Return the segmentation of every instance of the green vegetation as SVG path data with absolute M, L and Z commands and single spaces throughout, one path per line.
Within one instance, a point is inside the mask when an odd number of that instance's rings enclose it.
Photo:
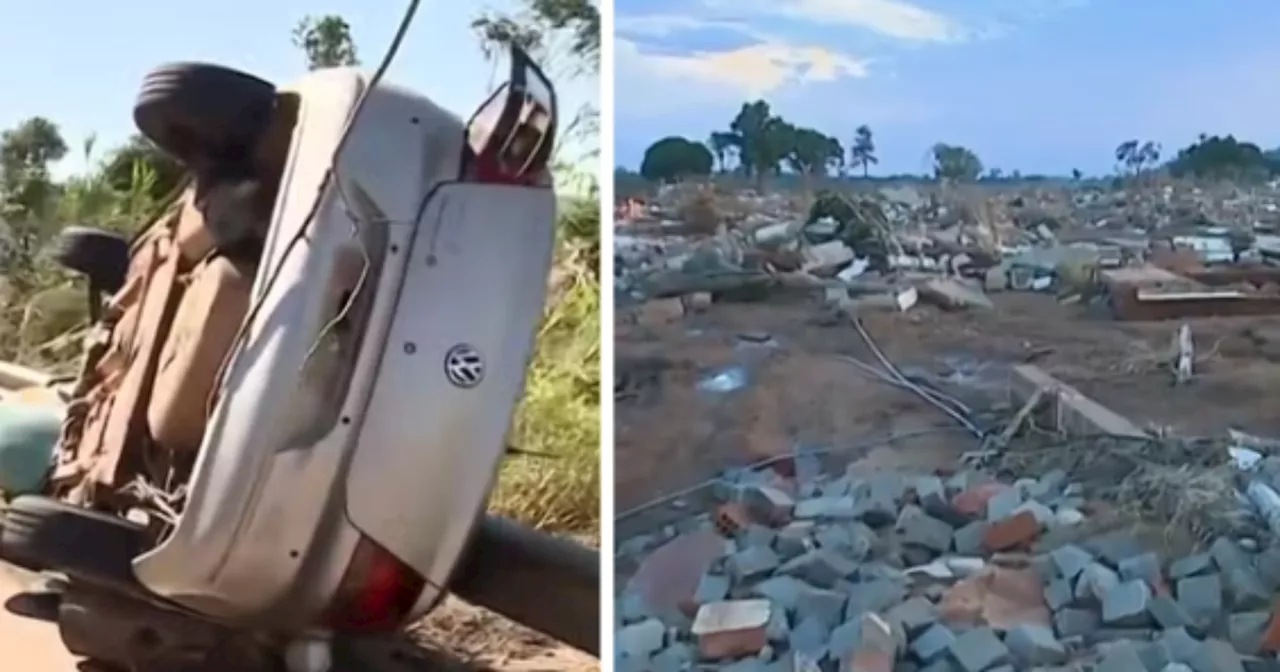
M 690 177 L 711 175 L 715 159 L 710 150 L 702 144 L 674 136 L 658 140 L 646 150 L 640 168 L 641 175 L 653 181 L 668 182 Z
M 80 337 L 87 325 L 85 293 L 78 280 L 52 263 L 44 252 L 53 238 L 65 225 L 80 224 L 132 233 L 159 214 L 181 177 L 180 168 L 139 136 L 99 158 L 91 138 L 81 148 L 90 172 L 59 181 L 52 177 L 52 167 L 71 151 L 53 121 L 36 116 L 0 134 L 0 217 L 9 230 L 0 234 L 0 267 L 4 270 L 0 323 L 0 358 L 70 373 L 80 353 Z M 599 458 L 599 196 L 593 185 L 581 196 L 562 201 L 557 261 L 525 397 L 513 426 L 509 443 L 531 454 L 511 457 L 503 469 L 492 508 L 543 528 L 590 536 L 598 534 L 600 485 Z M 528 13 L 517 17 L 487 17 L 476 24 L 517 27 L 533 55 L 546 59 L 558 56 L 578 73 L 558 76 L 594 76 L 598 65 L 598 13 L 588 2 L 530 0 Z M 340 16 L 304 18 L 292 35 L 311 69 L 360 63 L 348 23 Z M 590 109 L 579 111 L 575 129 L 591 148 Z M 564 42 L 555 34 L 566 33 L 572 46 L 554 55 L 541 45 Z M 503 37 L 480 31 L 488 50 Z
M 794 181 L 807 188 L 813 178 L 845 178 L 853 168 L 859 170 L 863 179 L 872 179 L 871 168 L 879 163 L 872 129 L 865 124 L 854 128 L 847 151 L 835 135 L 793 124 L 773 112 L 767 100 L 745 101 L 726 129 L 711 132 L 704 144 L 680 137 L 663 137 L 648 148 L 639 176 L 648 182 L 667 182 L 704 175 L 733 175 L 753 180 L 758 190 L 763 188 L 766 180 Z M 1158 173 L 1175 177 L 1214 180 L 1255 181 L 1280 176 L 1280 148 L 1265 152 L 1257 145 L 1232 137 L 1203 135 L 1162 164 L 1162 147 L 1156 142 L 1131 139 L 1120 143 L 1113 152 L 1118 174 L 1125 179 L 1145 178 Z M 1047 176 L 1024 176 L 1015 170 L 1007 174 L 998 168 L 986 168 L 974 149 L 939 141 L 930 149 L 931 175 L 885 175 L 890 180 L 934 179 L 955 182 L 1055 179 Z M 616 191 L 622 196 L 636 192 L 635 174 L 620 168 L 615 174 Z M 1069 178 L 1078 182 L 1086 177 L 1078 169 L 1071 169 Z

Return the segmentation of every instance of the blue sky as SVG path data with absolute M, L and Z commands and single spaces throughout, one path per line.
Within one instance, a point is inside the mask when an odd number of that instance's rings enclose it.
M 43 115 L 58 123 L 73 152 L 58 170 L 63 174 L 85 168 L 78 149 L 89 134 L 97 134 L 100 155 L 132 134 L 131 105 L 142 77 L 151 68 L 164 62 L 186 60 L 210 61 L 245 70 L 275 82 L 286 82 L 305 72 L 305 57 L 291 42 L 292 29 L 303 16 L 339 13 L 350 22 L 361 59 L 370 70 L 378 64 L 407 4 L 398 0 L 224 0 L 210 5 L 185 2 L 20 2 L 0 0 L 0 40 L 10 57 L 0 73 L 0 128 L 8 128 L 30 116 Z M 483 100 L 491 81 L 492 67 L 486 63 L 468 23 L 485 9 L 507 10 L 517 7 L 515 0 L 492 2 L 424 0 L 387 80 L 418 89 L 465 118 Z M 599 99 L 596 82 L 576 81 L 558 86 L 565 115 L 586 101 Z
M 1111 170 L 1115 145 L 1130 137 L 1161 142 L 1169 155 L 1201 133 L 1233 133 L 1269 148 L 1280 145 L 1280 3 L 1273 0 L 747 0 L 618 0 L 616 6 L 616 164 L 635 167 L 651 141 L 672 133 L 700 140 L 727 126 L 745 99 L 766 98 L 781 116 L 838 137 L 847 147 L 858 124 L 871 125 L 879 151 L 879 172 L 923 172 L 929 147 L 940 140 L 973 148 L 990 168 L 1064 174 L 1075 168 L 1094 173 Z

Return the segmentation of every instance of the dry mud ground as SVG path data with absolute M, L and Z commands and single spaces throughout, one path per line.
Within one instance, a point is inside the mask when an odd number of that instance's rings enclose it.
M 724 467 L 787 452 L 795 445 L 845 451 L 839 461 L 862 460 L 871 466 L 941 467 L 953 464 L 959 453 L 976 446 L 964 432 L 938 431 L 871 449 L 857 446 L 872 437 L 908 434 L 930 428 L 956 428 L 956 423 L 908 391 L 884 384 L 837 357 L 845 354 L 874 365 L 876 359 L 849 322 L 814 302 L 788 296 L 761 303 L 713 304 L 704 312 L 663 324 L 635 324 L 619 309 L 615 353 L 619 389 L 615 415 L 617 539 L 650 530 L 678 514 L 666 506 L 634 512 L 637 506 L 708 479 Z M 1009 366 L 1031 362 L 1142 426 L 1160 426 L 1185 435 L 1220 435 L 1232 427 L 1263 435 L 1280 436 L 1280 414 L 1275 411 L 1280 383 L 1280 318 L 1221 318 L 1189 320 L 1199 356 L 1196 379 L 1190 386 L 1173 387 L 1171 372 L 1161 364 L 1180 322 L 1118 323 L 1096 307 L 1060 304 L 1053 296 L 1013 292 L 993 295 L 997 309 L 948 312 L 921 304 L 905 313 L 863 312 L 861 322 L 886 355 L 905 371 L 927 373 L 937 386 L 978 409 L 1009 404 Z M 729 393 L 704 392 L 695 386 L 710 374 L 736 364 L 749 377 L 746 387 Z
M 388 671 L 403 672 L 477 672 L 481 670 L 508 672 L 538 672 L 556 670 L 583 672 L 599 670 L 599 661 L 563 646 L 492 613 L 451 598 L 437 612 L 410 631 L 408 640 L 395 649 L 396 664 L 387 667 Z M 0 607 L 0 668 L 34 672 L 70 672 L 76 669 L 76 659 L 65 650 L 53 625 L 13 615 Z M 31 579 L 31 575 L 7 566 L 0 566 L 0 604 L 21 590 Z M 360 672 L 381 672 L 375 669 Z

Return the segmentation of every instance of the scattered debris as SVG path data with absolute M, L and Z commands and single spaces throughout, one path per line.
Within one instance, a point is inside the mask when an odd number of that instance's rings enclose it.
M 843 672 L 1018 672 L 1062 670 L 1141 672 L 1280 670 L 1280 448 L 1276 428 L 1232 407 L 1267 395 L 1277 379 L 1248 369 L 1248 362 L 1280 362 L 1280 327 L 1254 316 L 1280 314 L 1280 206 L 1280 183 L 1253 190 L 1154 183 L 1117 188 L 1047 184 L 1009 194 L 981 187 L 911 187 L 793 196 L 670 186 L 618 224 L 619 324 L 632 329 L 633 347 L 669 363 L 658 373 L 639 356 L 618 359 L 619 379 L 660 382 L 678 405 L 652 412 L 640 437 L 658 437 L 649 470 L 717 477 L 623 510 L 619 532 L 618 669 Z M 1179 415 L 1210 416 L 1223 409 L 1212 437 L 1186 432 Z M 918 461 L 905 444 L 917 429 L 945 447 Z M 860 441 L 851 426 L 888 434 L 880 443 Z M 675 333 L 687 341 L 678 356 L 668 350 Z M 618 400 L 646 398 L 628 384 Z M 639 471 L 619 467 L 619 479 L 640 479 Z M 1162 417 L 1132 411 L 1169 405 Z M 742 339 L 743 328 L 765 331 L 759 338 Z

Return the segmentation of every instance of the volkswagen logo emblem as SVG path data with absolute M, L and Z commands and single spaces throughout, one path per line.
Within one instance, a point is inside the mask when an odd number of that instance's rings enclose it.
M 482 382 L 485 371 L 484 362 L 478 350 L 467 344 L 457 344 L 447 352 L 444 362 L 444 371 L 449 382 L 457 387 L 466 389 L 475 387 Z

